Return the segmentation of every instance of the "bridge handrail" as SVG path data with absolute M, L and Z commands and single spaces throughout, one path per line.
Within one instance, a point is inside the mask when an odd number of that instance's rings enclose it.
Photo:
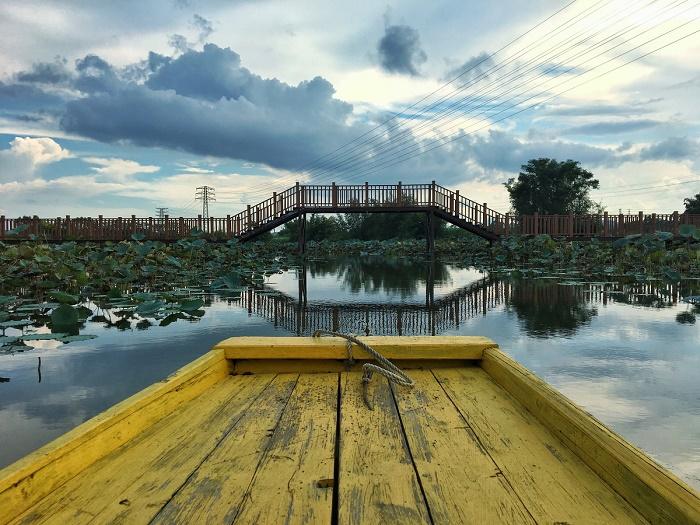
M 687 224 L 700 225 L 700 216 L 686 213 L 619 215 L 605 213 L 601 215 L 529 215 L 517 216 L 492 210 L 486 203 L 479 203 L 434 182 L 427 184 L 377 184 L 331 185 L 297 184 L 235 214 L 224 217 L 170 218 L 137 217 L 97 218 L 50 218 L 28 217 L 13 219 L 0 216 L 0 239 L 24 238 L 32 234 L 51 240 L 123 240 L 138 232 L 145 233 L 148 238 L 166 240 L 182 239 L 194 228 L 227 238 L 247 238 L 280 225 L 291 215 L 303 210 L 336 212 L 370 210 L 377 207 L 391 207 L 393 211 L 406 211 L 433 210 L 457 219 L 454 224 L 471 225 L 487 231 L 490 236 L 515 234 L 530 235 L 547 234 L 572 238 L 613 237 L 664 230 L 679 234 L 680 225 Z M 5 233 L 20 225 L 28 226 L 20 236 L 9 236 Z

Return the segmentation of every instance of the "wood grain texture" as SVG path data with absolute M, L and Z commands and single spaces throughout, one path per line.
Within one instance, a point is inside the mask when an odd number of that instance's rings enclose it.
M 413 524 L 430 522 L 428 510 L 412 463 L 394 401 L 387 380 L 380 376 L 373 380 L 370 389 L 374 410 L 369 410 L 363 401 L 360 372 L 350 372 L 341 374 L 341 405 L 338 495 L 338 518 L 340 523 L 347 524 L 382 523 L 400 523 Z
M 296 387 L 272 436 L 271 441 L 246 494 L 241 509 L 234 519 L 235 524 L 279 523 L 296 524 L 319 523 L 331 523 L 334 469 L 338 391 L 338 374 L 309 374 L 300 376 Z
M 0 471 L 0 524 L 4 524 L 59 487 L 101 458 L 123 445 L 147 428 L 168 415 L 179 405 L 195 398 L 228 375 L 228 365 L 221 350 L 211 352 L 192 362 L 164 380 L 140 392 L 100 414 L 31 454 Z
M 275 376 L 231 377 L 221 382 L 207 392 L 146 431 L 136 439 L 97 462 L 44 499 L 21 518 L 20 523 L 86 523 L 96 520 L 103 522 L 147 522 L 222 438 L 228 430 Z
M 606 484 L 577 456 L 535 419 L 533 415 L 497 384 L 479 367 L 466 367 L 461 369 L 434 371 L 435 375 L 451 399 L 475 432 L 483 446 L 496 463 L 534 518 L 542 523 L 646 523 L 645 519 Z
M 353 366 L 349 366 L 346 360 L 316 359 L 248 359 L 231 361 L 231 370 L 233 374 L 290 373 L 304 373 L 308 374 L 336 372 L 359 371 L 364 363 L 374 361 L 366 360 L 356 360 Z M 468 360 L 456 360 L 444 359 L 438 360 L 424 359 L 416 360 L 396 359 L 391 361 L 400 368 L 404 370 L 443 368 L 448 367 L 459 367 L 472 362 Z
M 254 404 L 249 407 L 237 423 L 202 464 L 197 467 L 187 480 L 167 502 L 155 509 L 153 523 L 232 523 L 239 511 L 259 464 L 269 445 L 274 431 L 299 378 L 297 374 L 281 374 L 268 386 Z
M 421 481 L 434 523 L 444 523 L 535 524 L 534 520 L 492 459 L 480 444 L 478 439 L 430 371 L 415 371 L 411 375 L 415 382 L 413 389 L 392 385 L 410 450 Z
M 319 338 L 307 337 L 236 337 L 227 339 L 217 344 L 214 349 L 224 349 L 227 359 L 347 359 L 346 341 L 340 338 L 323 336 Z M 359 339 L 373 347 L 388 359 L 480 359 L 484 349 L 498 346 L 486 337 L 449 336 L 427 337 L 378 337 L 360 337 Z M 354 345 L 353 354 L 356 359 L 366 359 L 370 357 L 365 351 Z
M 700 494 L 641 451 L 632 445 L 536 376 L 500 351 L 490 351 L 485 353 L 482 366 L 499 384 L 516 398 L 603 479 L 653 523 L 700 523 Z

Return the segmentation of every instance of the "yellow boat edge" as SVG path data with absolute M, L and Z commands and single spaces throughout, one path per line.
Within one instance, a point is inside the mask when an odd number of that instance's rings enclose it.
M 233 337 L 220 342 L 210 351 L 163 380 L 137 393 L 0 471 L 0 524 L 9 522 L 73 477 L 169 414 L 179 405 L 195 398 L 231 374 L 264 372 L 272 370 L 313 372 L 345 370 L 347 354 L 346 342 L 340 338 L 260 337 Z M 408 368 L 478 365 L 560 439 L 599 476 L 652 523 L 700 523 L 700 494 L 658 463 L 501 351 L 495 342 L 485 337 L 468 336 L 398 337 L 375 336 L 360 338 L 389 358 Z M 355 346 L 352 356 L 360 362 L 369 356 Z

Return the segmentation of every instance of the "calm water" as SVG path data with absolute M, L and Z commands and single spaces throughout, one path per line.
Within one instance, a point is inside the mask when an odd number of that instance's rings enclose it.
M 107 328 L 100 323 L 87 323 L 81 333 L 97 333 L 98 339 L 67 345 L 49 341 L 32 343 L 41 347 L 23 354 L 0 355 L 0 375 L 11 380 L 0 384 L 0 467 L 13 461 L 196 358 L 220 340 L 230 336 L 310 334 L 315 328 L 331 328 L 359 334 L 438 334 L 483 335 L 495 339 L 505 351 L 693 485 L 700 488 L 700 323 L 692 323 L 692 307 L 678 301 L 679 291 L 671 287 L 614 284 L 561 285 L 549 280 L 507 281 L 488 278 L 477 271 L 443 263 L 404 258 L 365 258 L 349 260 L 310 261 L 307 267 L 271 277 L 263 290 L 250 290 L 234 298 L 207 297 L 206 314 L 196 322 L 181 322 L 139 331 L 134 320 L 130 329 Z

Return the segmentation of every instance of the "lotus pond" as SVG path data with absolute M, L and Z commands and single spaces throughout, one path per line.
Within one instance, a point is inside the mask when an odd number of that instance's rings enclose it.
M 0 467 L 13 461 L 196 358 L 221 339 L 237 335 L 306 335 L 320 327 L 362 334 L 452 334 L 489 336 L 519 361 L 696 487 L 700 487 L 700 325 L 697 242 L 690 238 L 671 243 L 657 235 L 630 239 L 616 246 L 557 242 L 545 237 L 527 241 L 513 238 L 491 249 L 476 240 L 442 245 L 438 258 L 405 255 L 421 251 L 422 242 L 313 244 L 305 261 L 289 255 L 289 247 L 273 243 L 213 245 L 196 236 L 173 245 L 137 241 L 100 246 L 70 243 L 52 246 L 36 243 L 0 246 Z

